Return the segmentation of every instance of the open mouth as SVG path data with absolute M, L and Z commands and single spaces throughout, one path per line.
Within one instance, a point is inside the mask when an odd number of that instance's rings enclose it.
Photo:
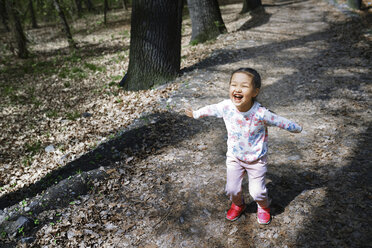
M 234 101 L 239 102 L 242 100 L 243 96 L 239 94 L 233 94 L 233 97 Z

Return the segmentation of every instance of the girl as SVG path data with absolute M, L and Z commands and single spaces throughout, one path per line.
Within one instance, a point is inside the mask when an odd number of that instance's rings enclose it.
M 243 178 L 245 172 L 247 172 L 249 181 L 249 191 L 252 197 L 257 203 L 258 207 L 257 216 L 258 223 L 263 224 L 269 224 L 271 220 L 269 204 L 270 206 L 270 202 L 265 184 L 265 176 L 267 169 L 267 154 L 268 148 L 267 144 L 268 136 L 267 126 L 277 126 L 294 133 L 298 133 L 302 131 L 302 127 L 297 124 L 275 114 L 271 112 L 255 100 L 259 93 L 261 85 L 261 78 L 257 71 L 251 68 L 240 68 L 232 73 L 230 80 L 229 91 L 229 99 L 213 105 L 206 106 L 196 111 L 189 109 L 186 110 L 186 115 L 196 119 L 207 116 L 215 116 L 223 119 L 227 128 L 228 138 L 227 144 L 228 146 L 226 166 L 227 166 L 227 176 L 226 191 L 232 201 L 231 208 L 228 210 L 226 218 L 233 221 L 239 218 L 246 208 L 242 194 L 242 190 L 241 186 Z

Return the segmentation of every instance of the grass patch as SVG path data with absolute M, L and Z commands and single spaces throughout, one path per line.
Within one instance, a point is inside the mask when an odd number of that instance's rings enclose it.
M 40 151 L 41 149 L 41 143 L 40 141 L 36 141 L 31 143 L 26 143 L 25 146 L 26 151 L 32 153 L 30 154 L 34 155 Z
M 101 72 L 105 72 L 106 70 L 106 68 L 102 66 L 98 66 L 94 64 L 90 63 L 86 63 L 88 62 L 84 63 L 84 66 L 90 70 L 95 72 L 97 71 Z
M 67 113 L 66 116 L 67 119 L 74 121 L 81 116 L 79 112 L 78 111 L 74 111 L 74 112 Z
M 46 112 L 46 116 L 49 118 L 53 118 L 58 117 L 58 112 L 55 110 L 49 110 Z
M 88 76 L 87 74 L 84 70 L 79 67 L 74 66 L 70 68 L 66 67 L 62 68 L 58 75 L 61 78 L 80 79 L 88 78 L 86 77 Z M 66 86 L 64 87 L 70 87 L 68 86 L 64 85 Z

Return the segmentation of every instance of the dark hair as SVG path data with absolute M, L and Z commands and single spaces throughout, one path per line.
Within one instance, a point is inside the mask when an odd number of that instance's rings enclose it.
M 252 76 L 252 79 L 254 88 L 256 88 L 260 89 L 261 87 L 261 78 L 258 72 L 255 70 L 251 68 L 240 68 L 232 72 L 230 80 L 230 84 L 231 82 L 232 76 L 236 73 L 240 72 L 248 74 Z
M 231 82 L 232 76 L 236 73 L 242 72 L 240 73 L 245 73 L 252 76 L 252 82 L 255 89 L 260 89 L 261 87 L 261 77 L 257 71 L 252 68 L 240 68 L 232 72 L 230 80 L 230 84 Z M 255 102 L 257 97 L 253 97 L 253 102 Z

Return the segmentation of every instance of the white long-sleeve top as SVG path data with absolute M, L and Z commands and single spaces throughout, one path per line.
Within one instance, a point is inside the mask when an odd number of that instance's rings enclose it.
M 224 119 L 228 135 L 228 139 L 227 143 L 228 149 L 227 153 L 230 153 L 240 160 L 249 163 L 253 162 L 266 155 L 268 148 L 267 142 L 268 136 L 267 126 L 276 126 L 291 132 L 301 132 L 303 128 L 296 123 L 277 115 L 271 112 L 256 101 L 254 103 L 250 110 L 246 112 L 241 112 L 235 107 L 230 99 L 228 99 L 219 103 L 206 106 L 196 111 L 193 111 L 193 116 L 196 119 L 208 116 L 213 116 Z

